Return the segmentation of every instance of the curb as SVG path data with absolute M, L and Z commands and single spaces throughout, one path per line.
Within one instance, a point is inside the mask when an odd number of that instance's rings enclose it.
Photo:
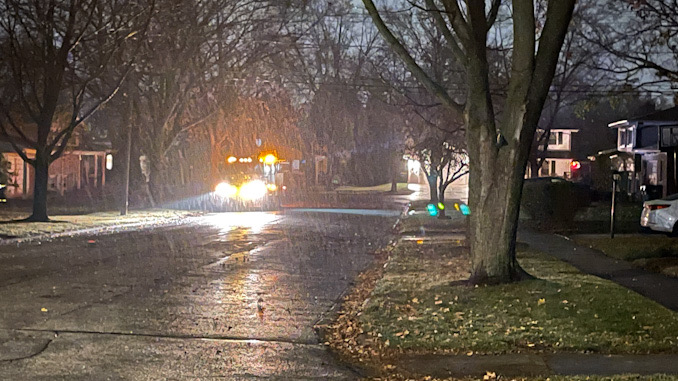
M 328 327 L 330 323 L 337 319 L 338 313 L 338 309 L 343 302 L 344 297 L 348 294 L 355 285 L 355 281 L 351 281 L 348 286 L 333 303 L 332 307 L 327 311 L 313 324 L 313 328 L 317 335 L 321 344 L 327 341 Z M 401 213 L 392 227 L 393 238 L 388 245 L 396 245 L 399 241 L 399 234 L 398 229 L 401 221 L 406 215 L 412 202 L 408 202 L 403 209 Z
M 313 324 L 313 328 L 318 338 L 320 344 L 324 346 L 328 339 L 330 324 L 338 319 L 339 310 L 343 303 L 344 298 L 351 292 L 356 285 L 355 280 L 352 280 L 347 287 L 336 299 L 330 309 L 323 313 L 319 319 Z M 412 202 L 408 202 L 403 208 L 391 229 L 393 237 L 387 246 L 395 246 L 399 241 L 399 226 L 402 219 L 406 216 Z M 330 353 L 355 374 L 362 378 L 367 376 L 365 370 L 353 364 L 341 360 L 336 352 L 330 349 Z M 370 266 L 374 265 L 373 262 Z

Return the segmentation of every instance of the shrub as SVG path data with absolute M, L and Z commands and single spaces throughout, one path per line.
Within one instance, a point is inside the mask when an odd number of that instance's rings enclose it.
M 526 181 L 523 187 L 523 194 L 521 204 L 521 210 L 527 213 L 534 221 L 551 225 L 566 225 L 572 223 L 579 207 L 583 205 L 581 191 L 577 189 L 576 185 L 570 182 L 562 180 L 542 179 L 538 179 L 535 181 Z

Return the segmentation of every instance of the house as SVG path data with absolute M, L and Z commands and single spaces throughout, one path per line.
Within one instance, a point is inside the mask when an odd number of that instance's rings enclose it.
M 8 162 L 9 160 L 9 170 L 11 174 L 10 178 L 9 185 L 6 189 L 6 196 L 9 198 L 26 198 L 26 195 L 32 194 L 33 186 L 32 182 L 34 178 L 33 171 L 29 164 L 24 162 L 22 158 L 17 154 L 12 146 L 9 142 L 0 140 L 0 151 Z M 36 151 L 24 148 L 24 152 L 30 157 L 34 157 Z
M 537 154 L 537 160 L 542 161 L 542 164 L 536 176 L 532 176 L 532 169 L 528 167 L 526 173 L 526 177 L 549 177 L 554 176 L 568 178 L 572 178 L 573 165 L 579 164 L 575 159 L 572 149 L 573 135 L 579 131 L 578 129 L 563 127 L 559 127 L 550 130 L 548 138 L 548 144 L 545 151 L 543 144 L 539 144 Z M 540 129 L 538 136 L 544 135 L 545 131 Z
M 617 130 L 617 151 L 633 158 L 633 160 L 626 160 L 624 167 L 616 168 L 620 172 L 625 172 L 630 179 L 631 186 L 628 193 L 638 193 L 642 189 L 656 189 L 661 197 L 678 192 L 678 106 L 668 109 L 656 112 L 640 117 L 636 117 L 611 123 L 607 126 Z
M 101 190 L 105 187 L 107 169 L 112 169 L 112 157 L 109 149 L 99 147 L 79 148 L 72 147 L 50 165 L 48 190 L 64 195 L 65 193 L 80 189 Z M 10 163 L 11 180 L 6 192 L 7 198 L 20 198 L 27 199 L 33 196 L 34 179 L 35 175 L 33 167 L 22 159 L 9 142 L 0 138 L 0 151 Z M 35 149 L 20 146 L 28 158 L 35 158 Z

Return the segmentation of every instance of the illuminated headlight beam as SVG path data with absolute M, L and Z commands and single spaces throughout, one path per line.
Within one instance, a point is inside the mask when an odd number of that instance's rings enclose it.
M 237 187 L 234 186 L 230 184 L 223 182 L 219 184 L 218 184 L 215 189 L 215 194 L 221 197 L 226 198 L 233 198 L 237 195 L 238 191 Z
M 249 201 L 253 201 L 258 200 L 265 197 L 268 190 L 265 183 L 259 180 L 256 180 L 245 183 L 240 189 L 239 195 L 241 199 Z

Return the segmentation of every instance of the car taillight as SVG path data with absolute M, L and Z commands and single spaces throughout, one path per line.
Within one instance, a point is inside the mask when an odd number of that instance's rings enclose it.
M 648 205 L 648 206 L 651 211 L 656 210 L 667 208 L 671 207 L 669 206 L 671 205 L 664 205 L 661 204 L 657 205 Z

